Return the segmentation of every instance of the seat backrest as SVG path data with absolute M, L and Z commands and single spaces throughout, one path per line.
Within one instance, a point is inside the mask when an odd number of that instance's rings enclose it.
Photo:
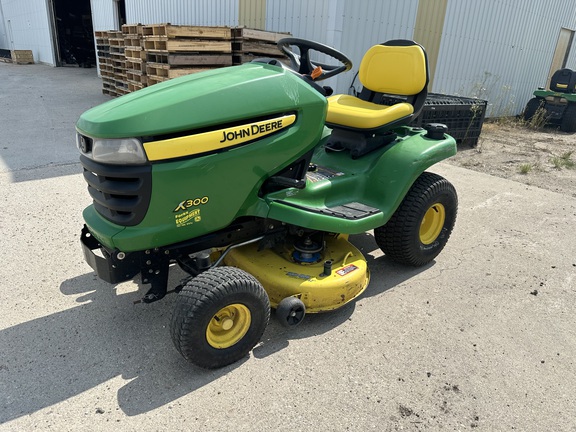
M 365 100 L 376 101 L 384 94 L 405 96 L 414 107 L 413 119 L 417 116 L 424 105 L 427 94 L 427 88 L 429 80 L 428 62 L 425 50 L 422 46 L 413 41 L 407 40 L 393 40 L 371 47 L 364 56 L 359 67 L 359 79 L 363 86 L 360 98 Z
M 552 76 L 550 84 L 550 88 L 552 91 L 564 93 L 576 93 L 576 71 L 569 69 L 565 68 L 556 71 Z

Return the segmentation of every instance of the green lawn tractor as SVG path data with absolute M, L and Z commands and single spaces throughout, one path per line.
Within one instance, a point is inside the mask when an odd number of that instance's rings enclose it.
M 550 86 L 550 90 L 540 88 L 533 93 L 535 97 L 529 100 L 524 111 L 524 120 L 530 122 L 535 122 L 539 124 L 550 124 L 559 125 L 562 132 L 576 132 L 576 71 L 564 68 L 556 71 L 551 78 Z
M 419 267 L 433 260 L 444 247 L 452 231 L 457 212 L 457 197 L 454 187 L 442 177 L 425 170 L 456 153 L 456 143 L 441 123 L 411 128 L 410 123 L 422 109 L 427 94 L 428 70 L 425 50 L 413 41 L 393 40 L 370 48 L 361 62 L 359 77 L 364 87 L 359 96 L 335 95 L 321 81 L 351 69 L 352 63 L 344 54 L 322 44 L 288 37 L 278 43 L 291 65 L 269 58 L 181 77 L 117 98 L 85 112 L 77 122 L 77 143 L 92 204 L 83 211 L 85 223 L 81 236 L 85 259 L 101 279 L 113 284 L 136 278 L 149 288 L 141 301 L 151 303 L 171 292 L 178 292 L 169 329 L 175 346 L 185 359 L 204 368 L 222 367 L 243 358 L 258 343 L 269 321 L 271 308 L 284 326 L 296 326 L 306 314 L 336 310 L 361 295 L 369 283 L 369 271 L 362 253 L 348 241 L 348 236 L 374 230 L 375 242 L 391 260 Z M 168 273 L 172 265 L 177 265 L 189 275 L 175 288 L 168 290 Z M 402 95 L 403 101 L 391 106 L 380 104 L 383 94 Z M 324 54 L 327 63 L 314 60 Z

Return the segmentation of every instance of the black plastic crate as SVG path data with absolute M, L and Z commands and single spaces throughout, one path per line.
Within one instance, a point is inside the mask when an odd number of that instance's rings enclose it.
M 421 112 L 411 125 L 420 127 L 428 123 L 440 123 L 445 124 L 448 128 L 448 133 L 456 139 L 457 143 L 473 146 L 477 145 L 486 113 L 487 101 L 485 100 L 440 94 L 433 93 L 429 93 L 424 106 Z M 387 105 L 401 101 L 402 99 L 396 96 L 383 95 L 382 102 Z

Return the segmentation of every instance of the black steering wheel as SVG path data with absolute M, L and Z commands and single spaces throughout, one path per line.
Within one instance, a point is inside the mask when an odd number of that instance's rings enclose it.
M 321 67 L 322 71 L 320 74 L 312 78 L 315 81 L 321 81 L 334 76 L 342 72 L 349 71 L 352 67 L 352 63 L 350 59 L 342 53 L 333 48 L 323 44 L 307 40 L 296 38 L 283 38 L 277 42 L 278 48 L 290 58 L 292 69 L 303 75 L 310 76 L 317 67 Z M 309 53 L 310 50 L 316 51 L 329 56 L 339 61 L 342 65 L 333 65 L 316 62 L 311 61 Z M 296 54 L 290 47 L 297 46 L 301 54 Z

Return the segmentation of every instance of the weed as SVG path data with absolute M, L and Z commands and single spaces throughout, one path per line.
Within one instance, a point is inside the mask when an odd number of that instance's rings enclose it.
M 571 159 L 573 152 L 569 151 L 564 153 L 560 156 L 551 157 L 550 161 L 556 169 L 563 169 L 561 168 L 574 169 L 576 166 L 576 162 Z
M 543 106 L 540 106 L 535 112 L 534 114 L 528 121 L 524 122 L 527 127 L 534 129 L 542 129 L 546 124 L 549 118 L 549 116 L 546 110 Z
M 533 169 L 533 165 L 528 163 L 520 165 L 519 169 L 519 173 L 525 175 L 529 173 Z

